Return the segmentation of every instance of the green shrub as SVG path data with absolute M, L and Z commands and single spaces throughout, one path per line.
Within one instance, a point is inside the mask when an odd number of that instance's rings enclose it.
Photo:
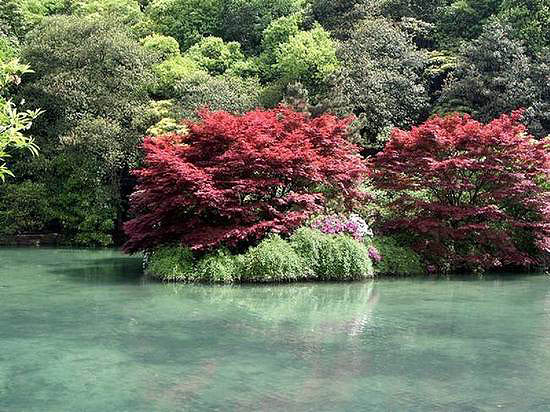
M 178 55 L 161 62 L 157 64 L 153 65 L 152 69 L 155 77 L 149 87 L 150 92 L 157 96 L 167 96 L 169 97 L 173 95 L 174 84 L 179 81 L 186 80 L 190 77 L 196 76 L 199 73 L 207 76 L 206 72 L 202 71 L 196 62 L 189 58 Z
M 226 43 L 219 37 L 210 36 L 202 39 L 188 50 L 184 56 L 192 60 L 203 70 L 208 71 L 211 75 L 222 74 L 236 63 L 244 61 L 244 57 L 238 42 L 230 42 Z
M 49 194 L 47 188 L 44 184 L 25 181 L 19 184 L 0 184 L 0 235 L 11 235 L 23 233 L 35 233 L 45 231 L 48 222 L 52 219 L 54 214 L 52 208 Z
M 326 235 L 329 237 L 324 246 L 321 257 L 319 267 L 318 278 L 326 280 L 351 280 L 371 277 L 374 275 L 372 263 L 369 257 L 368 250 L 364 244 L 346 235 Z
M 221 24 L 221 0 L 152 0 L 146 9 L 146 15 L 151 21 L 154 30 L 161 34 L 174 37 L 178 42 L 182 50 L 186 50 L 194 44 L 198 42 L 204 36 L 212 35 L 217 32 Z
M 258 80 L 254 78 L 244 79 L 230 75 L 212 76 L 202 71 L 200 71 L 176 82 L 173 86 L 175 100 L 181 108 L 181 116 L 184 118 L 198 120 L 197 113 L 197 109 L 207 106 L 213 111 L 220 110 L 241 114 L 258 108 L 260 105 L 259 97 L 262 91 L 262 87 Z
M 306 86 L 309 91 L 324 91 L 328 77 L 335 72 L 339 66 L 339 62 L 336 56 L 336 47 L 328 32 L 324 30 L 321 26 L 316 25 L 309 31 L 301 31 L 290 37 L 287 42 L 279 45 L 275 52 L 275 58 L 276 62 L 274 66 L 277 73 L 286 83 L 299 82 Z
M 373 277 L 373 269 L 366 245 L 346 235 L 329 235 L 313 229 L 301 228 L 288 240 L 284 240 L 278 235 L 271 235 L 241 255 L 233 255 L 226 249 L 219 249 L 201 257 L 194 262 L 190 249 L 177 246 L 161 247 L 152 252 L 147 263 L 147 272 L 154 278 L 165 281 L 197 282 L 212 283 L 285 282 L 316 279 L 325 280 L 352 280 Z
M 290 281 L 304 279 L 311 277 L 311 271 L 305 266 L 304 261 L 287 241 L 283 240 L 279 235 L 272 235 L 261 242 L 258 246 L 251 248 L 243 255 L 238 258 L 238 265 L 237 270 L 243 282 L 277 282 Z
M 378 250 L 383 259 L 380 262 L 375 264 L 375 270 L 376 274 L 406 276 L 410 275 L 421 274 L 425 272 L 425 268 L 419 255 L 408 247 L 401 245 L 395 238 L 389 237 L 380 237 L 374 239 L 373 244 Z
M 298 255 L 302 257 L 304 261 L 311 269 L 314 274 L 318 273 L 320 268 L 319 264 L 327 238 L 328 236 L 315 229 L 303 227 L 295 231 L 295 232 L 291 237 L 289 242 Z
M 204 256 L 198 262 L 196 266 L 196 278 L 203 282 L 216 283 L 232 283 L 239 280 L 239 275 L 237 272 L 237 258 L 229 253 L 229 251 L 225 249 L 219 249 L 219 250 Z
M 294 249 L 302 258 L 305 266 L 309 268 L 313 271 L 314 277 L 324 280 L 351 280 L 372 277 L 374 273 L 367 246 L 360 242 L 346 235 L 334 235 L 324 234 L 317 230 L 308 228 L 301 228 L 294 233 L 290 240 L 291 245 Z
M 166 281 L 173 281 L 192 282 L 197 280 L 193 265 L 193 256 L 190 249 L 177 246 L 169 246 L 165 247 L 159 247 L 152 252 L 147 263 L 147 273 L 154 278 Z
M 79 16 L 84 16 L 97 19 L 107 19 L 116 20 L 126 25 L 133 25 L 138 24 L 144 19 L 144 15 L 140 8 L 139 2 L 135 0 L 73 0 L 69 2 L 62 0 L 54 0 L 53 3 L 58 3 L 57 7 L 47 14 L 54 14 L 51 12 L 55 12 L 61 14 L 66 3 L 71 4 L 72 14 Z M 43 1 L 44 4 L 52 3 L 52 0 Z
M 153 54 L 157 54 L 161 60 L 165 60 L 176 57 L 180 55 L 179 46 L 177 40 L 172 37 L 160 35 L 161 34 L 154 34 L 150 35 L 141 40 L 141 43 L 144 49 L 149 53 Z
M 2 35 L 1 31 L 0 33 L 0 62 L 5 62 L 12 59 L 16 56 L 16 51 L 13 44 L 7 36 Z

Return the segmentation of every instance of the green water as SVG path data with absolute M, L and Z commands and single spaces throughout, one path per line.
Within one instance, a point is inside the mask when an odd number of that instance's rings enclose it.
M 506 276 L 476 280 L 379 280 L 371 283 L 228 287 L 169 285 L 150 282 L 142 277 L 140 260 L 109 251 L 92 251 L 49 249 L 0 249 L 0 411 L 258 411 L 414 410 L 475 411 L 550 411 L 550 278 L 546 276 Z

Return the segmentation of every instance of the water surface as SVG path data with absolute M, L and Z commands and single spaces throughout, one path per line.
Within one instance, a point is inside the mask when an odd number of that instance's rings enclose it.
M 404 279 L 345 284 L 309 284 L 273 286 L 217 287 L 162 284 L 148 281 L 141 275 L 141 260 L 114 252 L 64 249 L 0 249 L 0 411 L 246 411 L 431 410 L 456 411 L 550 411 L 550 277 L 512 275 L 471 280 Z

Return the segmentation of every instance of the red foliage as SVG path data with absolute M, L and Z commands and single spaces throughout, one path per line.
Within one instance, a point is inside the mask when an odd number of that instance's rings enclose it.
M 200 112 L 202 121 L 195 123 L 188 122 L 189 133 L 185 137 L 173 135 L 145 139 L 145 168 L 134 171 L 139 183 L 135 192 L 131 197 L 131 208 L 136 217 L 125 224 L 125 231 L 130 238 L 123 248 L 129 252 L 149 249 L 164 243 L 179 242 L 199 251 L 222 245 L 237 247 L 256 242 L 270 232 L 288 233 L 300 225 L 315 212 L 320 210 L 332 196 L 342 197 L 348 205 L 360 195 L 356 188 L 366 175 L 367 169 L 356 148 L 345 139 L 350 119 L 341 119 L 328 115 L 313 119 L 285 108 L 267 111 L 255 111 L 239 116 L 223 112 Z
M 393 213 L 382 220 L 383 228 L 389 231 L 405 232 L 413 240 L 418 251 L 441 268 L 450 266 L 456 268 L 492 268 L 503 265 L 526 266 L 540 263 L 542 257 L 550 252 L 550 147 L 548 143 L 533 140 L 521 123 L 522 111 L 518 110 L 509 115 L 504 115 L 488 124 L 481 124 L 468 116 L 456 115 L 443 118 L 436 117 L 409 131 L 395 130 L 385 148 L 373 161 L 372 177 L 376 187 L 387 191 L 393 198 L 388 206 Z

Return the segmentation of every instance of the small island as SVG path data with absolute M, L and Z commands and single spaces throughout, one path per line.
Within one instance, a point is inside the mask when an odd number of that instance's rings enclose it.
M 521 122 L 523 111 L 519 110 L 484 124 L 466 115 L 436 116 L 409 131 L 394 129 L 384 149 L 371 159 L 363 160 L 359 147 L 345 139 L 352 118 L 341 118 L 328 114 L 316 118 L 282 107 L 267 111 L 257 110 L 241 115 L 219 112 L 202 111 L 198 122 L 184 121 L 185 132 L 145 138 L 145 167 L 134 171 L 139 182 L 130 200 L 134 218 L 124 225 L 128 239 L 123 248 L 128 252 L 145 252 L 146 270 L 152 277 L 169 281 L 229 283 L 240 282 L 278 282 L 324 280 L 355 280 L 384 275 L 406 275 L 427 273 L 480 272 L 490 270 L 543 268 L 548 262 L 550 224 L 548 178 L 550 159 L 549 142 L 535 140 Z

